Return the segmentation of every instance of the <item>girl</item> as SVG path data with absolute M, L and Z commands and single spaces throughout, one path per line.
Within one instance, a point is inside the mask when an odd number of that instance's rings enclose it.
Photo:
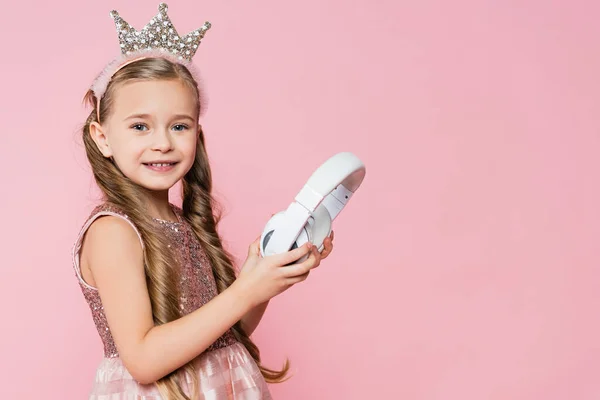
M 102 90 L 94 86 L 84 98 L 93 108 L 82 130 L 84 144 L 94 177 L 105 198 L 84 223 L 73 249 L 73 262 L 82 292 L 90 307 L 94 321 L 104 345 L 104 357 L 98 368 L 89 399 L 271 399 L 266 382 L 281 382 L 286 378 L 289 367 L 287 361 L 282 370 L 271 370 L 261 364 L 258 350 L 249 337 L 258 325 L 270 299 L 306 278 L 333 249 L 332 236 L 325 241 L 325 248 L 320 255 L 310 243 L 283 254 L 262 258 L 259 253 L 259 238 L 250 245 L 247 257 L 236 277 L 231 257 L 223 247 L 217 229 L 219 218 L 211 193 L 212 181 L 203 132 L 199 123 L 202 100 L 196 79 L 189 64 L 163 53 L 148 53 L 141 57 L 121 60 L 109 75 Z M 169 189 L 181 179 L 183 203 L 181 208 L 169 202 Z M 307 261 L 280 268 L 309 254 Z

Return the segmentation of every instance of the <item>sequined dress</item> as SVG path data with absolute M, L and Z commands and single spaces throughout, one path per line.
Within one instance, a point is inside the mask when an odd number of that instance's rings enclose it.
M 134 225 L 123 212 L 108 203 L 104 203 L 94 209 L 82 227 L 72 251 L 74 268 L 81 290 L 90 308 L 93 319 L 104 346 L 104 356 L 97 369 L 89 397 L 90 400 L 112 400 L 133 399 L 146 400 L 163 399 L 154 384 L 139 384 L 129 373 L 120 358 L 107 323 L 98 291 L 83 280 L 78 259 L 85 232 L 98 217 L 109 215 L 120 217 L 129 222 L 140 238 L 139 233 Z M 232 399 L 240 400 L 271 399 L 268 387 L 256 364 L 244 346 L 236 340 L 230 329 L 193 361 L 199 376 L 201 399 L 209 400 Z M 211 267 L 201 245 L 179 207 L 171 205 L 179 221 L 175 222 L 154 219 L 156 229 L 167 237 L 181 266 L 180 281 L 180 308 L 184 316 L 205 304 L 218 294 Z

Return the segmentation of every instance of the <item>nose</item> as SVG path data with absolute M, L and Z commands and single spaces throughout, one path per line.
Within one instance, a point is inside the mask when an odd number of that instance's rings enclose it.
M 157 151 L 166 152 L 172 150 L 173 146 L 172 139 L 168 131 L 164 129 L 158 129 L 154 131 L 153 138 L 152 149 Z

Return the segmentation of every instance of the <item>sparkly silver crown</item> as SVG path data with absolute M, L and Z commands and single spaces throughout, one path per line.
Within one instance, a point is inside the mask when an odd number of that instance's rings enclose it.
M 179 59 L 185 59 L 191 61 L 205 33 L 211 26 L 210 22 L 205 22 L 203 26 L 193 31 L 182 37 L 178 34 L 174 26 L 167 15 L 168 7 L 166 3 L 160 3 L 158 7 L 159 12 L 145 25 L 141 31 L 138 31 L 132 27 L 114 10 L 110 12 L 110 16 L 114 19 L 119 39 L 122 54 L 131 54 L 135 52 L 146 50 L 157 50 L 166 51 L 178 56 Z

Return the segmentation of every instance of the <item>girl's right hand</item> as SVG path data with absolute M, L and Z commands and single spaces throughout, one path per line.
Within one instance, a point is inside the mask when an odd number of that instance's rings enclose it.
M 249 247 L 248 256 L 243 265 L 235 284 L 243 290 L 247 299 L 255 306 L 267 301 L 307 278 L 311 270 L 319 266 L 321 260 L 321 256 L 315 247 L 309 242 L 300 247 L 284 253 L 264 257 L 260 256 L 260 236 Z M 301 263 L 290 265 L 286 265 L 298 260 L 310 252 L 309 257 Z

